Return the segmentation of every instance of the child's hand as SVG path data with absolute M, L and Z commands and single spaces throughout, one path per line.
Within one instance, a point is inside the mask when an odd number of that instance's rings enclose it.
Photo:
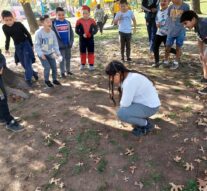
M 86 38 L 87 38 L 87 35 L 84 33 L 83 37 Z
M 156 24 L 158 29 L 159 28 L 161 27 L 161 23 L 158 23 Z
M 4 74 L 3 73 L 3 67 L 0 71 L 0 75 Z
M 157 9 L 156 8 L 152 8 L 151 11 L 152 13 L 156 13 L 157 11 Z
M 8 50 L 6 50 L 5 53 L 6 55 L 10 55 L 10 51 Z
M 44 60 L 46 60 L 45 54 L 44 56 L 43 54 L 41 58 Z

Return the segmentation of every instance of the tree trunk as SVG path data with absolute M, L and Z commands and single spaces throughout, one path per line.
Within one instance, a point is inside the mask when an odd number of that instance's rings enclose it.
M 191 0 L 192 2 L 192 10 L 194 10 L 197 14 L 201 14 L 200 4 L 200 0 Z
M 31 3 L 22 3 L 22 6 L 24 10 L 25 14 L 26 17 L 30 28 L 30 31 L 33 35 L 35 32 L 38 28 L 38 24 L 36 20 L 30 4 Z

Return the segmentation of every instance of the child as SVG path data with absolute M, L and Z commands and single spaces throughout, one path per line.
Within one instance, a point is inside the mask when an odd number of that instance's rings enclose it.
M 166 52 L 165 57 L 164 66 L 168 66 L 169 64 L 169 56 L 172 45 L 173 46 L 175 39 L 176 41 L 176 60 L 174 60 L 171 67 L 169 67 L 173 70 L 178 68 L 181 54 L 181 49 L 183 45 L 183 43 L 185 39 L 185 33 L 186 33 L 185 29 L 181 23 L 180 22 L 180 18 L 183 12 L 189 10 L 189 5 L 183 2 L 183 0 L 172 0 L 173 5 L 169 6 L 168 13 L 168 31 L 166 45 Z
M 65 13 L 63 8 L 59 7 L 57 7 L 56 10 L 56 19 L 53 21 L 52 28 L 56 35 L 58 42 L 60 51 L 63 58 L 62 62 L 60 64 L 61 77 L 64 78 L 66 77 L 65 73 L 69 74 L 67 75 L 72 75 L 72 73 L 70 71 L 70 64 L 71 54 L 71 50 L 74 40 L 74 34 L 71 25 L 71 23 L 65 19 Z
M 94 16 L 98 26 L 101 34 L 103 33 L 103 29 L 104 19 L 104 12 L 100 5 L 101 4 L 98 4 L 96 9 L 95 12 Z
M 79 36 L 80 54 L 81 58 L 81 63 L 80 70 L 83 70 L 85 67 L 87 54 L 86 53 L 86 49 L 88 53 L 88 56 L 89 70 L 92 71 L 94 70 L 94 35 L 98 32 L 96 23 L 94 19 L 90 18 L 90 9 L 88 6 L 84 5 L 82 7 L 82 11 L 83 17 L 81 18 L 77 21 L 75 30 L 76 32 Z
M 152 81 L 148 79 L 145 75 L 138 72 L 127 69 L 123 64 L 118 61 L 113 61 L 109 63 L 105 70 L 106 73 L 109 77 L 109 89 L 111 93 L 111 97 L 115 104 L 114 97 L 114 85 L 118 85 L 118 89 L 120 94 L 120 107 L 117 113 L 119 119 L 125 122 L 132 124 L 134 128 L 132 133 L 137 136 L 148 133 L 154 126 L 146 119 L 153 115 L 157 112 L 160 106 L 160 101 L 156 90 L 154 86 Z
M 7 98 L 6 90 L 5 90 L 2 77 L 4 68 L 6 67 L 6 63 L 5 58 L 0 51 L 0 124 L 6 124 L 6 128 L 14 132 L 18 132 L 24 130 L 22 126 L 15 120 L 13 116 L 11 116 L 10 112 L 8 107 Z
M 57 75 L 56 58 L 60 58 L 58 59 L 61 60 L 61 54 L 59 50 L 58 42 L 55 34 L 54 31 L 51 30 L 52 23 L 48 15 L 45 15 L 40 18 L 40 21 L 43 27 L 36 31 L 35 36 L 35 50 L 44 68 L 44 76 L 45 84 L 49 87 L 54 87 L 53 84 L 57 85 L 61 85 L 59 81 L 57 79 Z M 50 81 L 49 78 L 50 73 L 50 67 L 52 70 L 53 85 Z
M 34 58 L 34 54 L 32 49 L 33 45 L 31 36 L 27 30 L 22 23 L 14 21 L 14 17 L 10 11 L 4 10 L 1 14 L 3 20 L 5 24 L 4 24 L 2 28 L 4 33 L 6 37 L 6 43 L 5 45 L 6 53 L 9 53 L 9 50 L 10 38 L 12 38 L 14 42 L 15 48 L 15 53 L 16 59 L 21 62 L 21 64 L 25 70 L 25 79 L 27 84 L 31 87 L 32 85 L 32 77 L 34 77 L 36 81 L 37 79 L 38 81 L 38 76 L 37 72 L 34 71 L 32 67 L 32 62 Z
M 125 47 L 126 47 L 126 51 L 127 61 L 130 62 L 133 60 L 130 58 L 131 48 L 131 35 L 132 37 L 131 29 L 132 31 L 131 21 L 132 19 L 134 26 L 134 34 L 136 31 L 136 20 L 134 15 L 132 11 L 130 10 L 128 10 L 128 4 L 126 0 L 121 0 L 120 3 L 120 5 L 121 11 L 116 14 L 114 21 L 115 24 L 119 23 L 120 45 L 121 43 L 121 60 L 124 61 L 125 61 L 124 55 L 125 51 Z
M 165 46 L 166 43 L 168 27 L 167 24 L 168 14 L 168 10 L 169 0 L 161 0 L 160 4 L 161 8 L 162 9 L 158 11 L 156 18 L 156 24 L 158 29 L 155 37 L 154 48 L 154 52 L 155 64 L 151 65 L 154 67 L 159 67 L 160 63 L 159 62 L 159 48 L 162 42 L 163 42 Z M 175 54 L 176 54 L 176 50 L 172 48 L 171 47 L 171 52 Z
M 157 29 L 155 20 L 157 12 L 159 8 L 159 0 L 142 0 L 142 9 L 144 10 L 145 14 L 145 18 L 147 27 L 148 37 L 150 48 L 150 52 L 153 53 L 154 51 L 155 36 L 157 31 Z
M 200 59 L 203 66 L 203 77 L 201 80 L 202 83 L 207 83 L 207 18 L 199 18 L 197 14 L 193 11 L 187 11 L 182 14 L 180 21 L 184 26 L 190 29 L 194 28 L 198 36 L 198 46 L 200 54 Z M 206 95 L 207 93 L 207 87 L 202 90 L 199 91 L 200 94 L 202 94 Z

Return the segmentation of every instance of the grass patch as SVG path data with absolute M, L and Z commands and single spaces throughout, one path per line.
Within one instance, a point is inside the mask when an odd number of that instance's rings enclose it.
M 108 161 L 106 161 L 103 157 L 98 164 L 97 166 L 97 170 L 99 173 L 103 173 L 105 170 L 108 163 Z
M 184 191 L 199 191 L 197 184 L 198 183 L 194 180 L 189 180 L 186 184 L 186 185 L 183 190 Z
M 109 186 L 107 182 L 104 182 L 103 185 L 100 186 L 95 190 L 100 191 L 108 191 L 109 190 Z
M 178 117 L 176 113 L 174 112 L 172 112 L 167 115 L 170 119 L 174 120 L 172 119 L 177 119 Z
M 191 112 L 192 111 L 192 107 L 190 106 L 184 106 L 186 107 L 182 108 L 182 111 L 185 112 Z

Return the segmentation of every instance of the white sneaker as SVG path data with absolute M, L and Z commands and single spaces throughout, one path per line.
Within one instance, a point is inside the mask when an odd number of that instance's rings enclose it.
M 93 65 L 89 65 L 89 70 L 92 71 L 94 70 L 94 66 Z
M 80 70 L 84 70 L 85 69 L 85 65 L 80 64 L 82 65 L 80 65 Z
M 173 70 L 177 69 L 179 67 L 179 63 L 177 61 L 173 61 L 172 65 L 171 65 L 170 69 Z
M 169 67 L 169 61 L 165 60 L 163 63 L 163 67 L 165 68 Z

